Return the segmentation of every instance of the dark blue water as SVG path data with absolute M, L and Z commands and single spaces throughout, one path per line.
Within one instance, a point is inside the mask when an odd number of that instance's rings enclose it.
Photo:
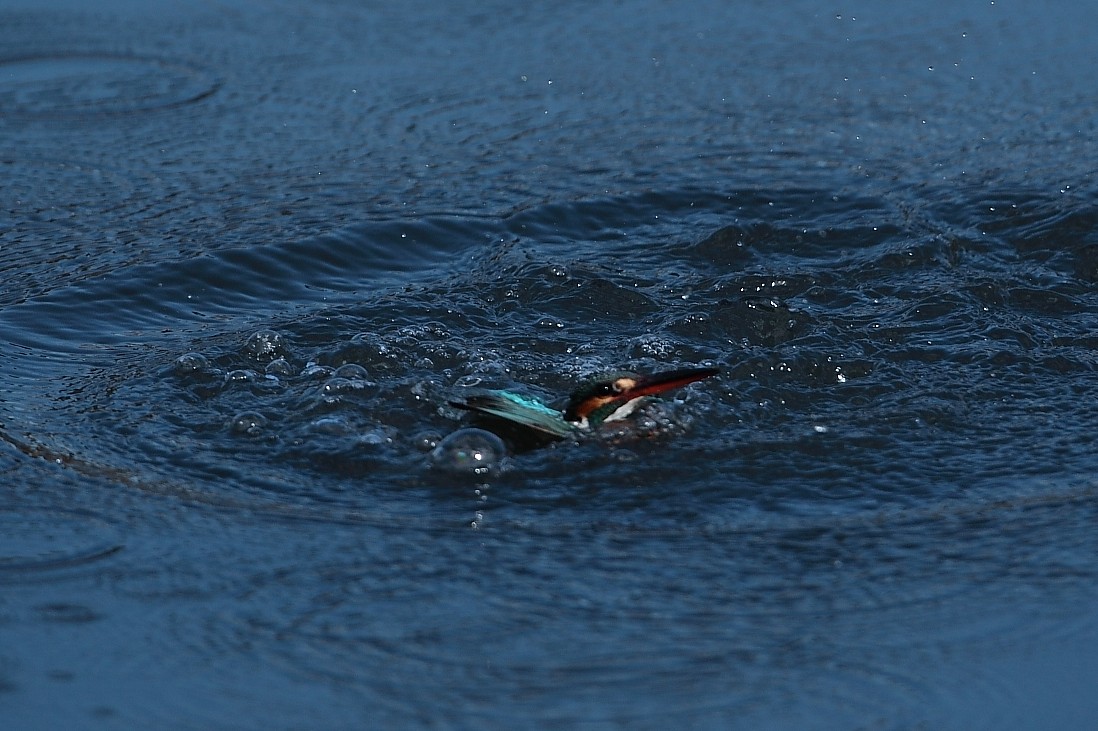
M 515 3 L 209 2 L 180 7 L 120 2 L 90 7 L 62 2 L 0 2 L 0 270 L 0 720 L 15 729 L 582 728 L 1091 728 L 1096 718 L 1098 456 L 1091 445 L 1098 420 L 1098 222 L 1093 3 L 1039 9 L 989 1 L 893 9 L 868 5 L 610 2 L 530 7 Z M 511 388 L 553 400 L 603 370 L 654 371 L 702 364 L 722 372 L 645 409 L 628 428 L 512 454 L 476 471 L 437 447 L 469 422 L 450 402 L 475 388 Z

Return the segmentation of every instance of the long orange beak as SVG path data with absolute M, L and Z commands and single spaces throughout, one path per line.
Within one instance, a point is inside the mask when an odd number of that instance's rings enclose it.
M 705 367 L 707 368 L 692 368 L 669 371 L 638 377 L 635 386 L 621 395 L 629 400 L 644 396 L 657 394 L 687 385 L 693 382 L 699 381 L 720 373 L 718 368 Z

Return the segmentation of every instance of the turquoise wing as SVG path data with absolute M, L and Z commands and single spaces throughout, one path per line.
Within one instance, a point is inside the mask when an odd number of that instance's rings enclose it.
M 532 398 L 501 390 L 491 390 L 469 395 L 459 401 L 450 402 L 453 406 L 493 417 L 558 438 L 569 437 L 577 428 L 565 420 L 560 412 Z

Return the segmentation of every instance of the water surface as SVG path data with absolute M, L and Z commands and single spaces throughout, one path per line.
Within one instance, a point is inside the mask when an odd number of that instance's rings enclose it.
M 1094 716 L 1095 419 L 1098 232 L 1094 172 L 1091 6 L 1032 11 L 998 3 L 904 9 L 708 3 L 683 10 L 646 2 L 535 8 L 505 4 L 390 4 L 209 2 L 190 7 L 0 3 L 0 268 L 0 460 L 9 485 L 0 507 L 0 713 L 21 728 L 731 728 L 1083 728 Z M 449 402 L 472 388 L 514 388 L 552 401 L 603 370 L 651 371 L 701 363 L 722 371 L 645 410 L 630 428 L 503 457 L 481 473 L 433 456 L 445 437 L 469 424 Z

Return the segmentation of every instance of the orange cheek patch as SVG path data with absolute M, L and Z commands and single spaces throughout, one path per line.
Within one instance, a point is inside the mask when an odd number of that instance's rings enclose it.
M 593 412 L 615 399 L 613 396 L 607 396 L 605 397 L 588 399 L 582 406 L 582 408 L 577 410 L 577 415 L 582 418 L 587 418 Z

